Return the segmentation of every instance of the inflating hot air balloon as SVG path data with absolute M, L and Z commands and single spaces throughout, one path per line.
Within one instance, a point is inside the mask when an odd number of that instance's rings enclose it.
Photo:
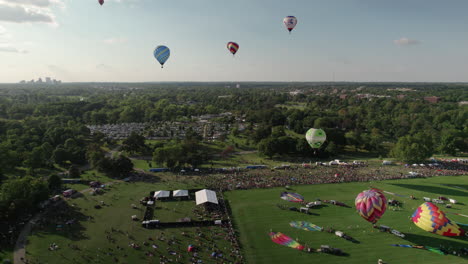
M 291 223 L 290 221 L 290 226 L 293 227 L 304 230 L 309 231 L 322 231 L 323 228 L 321 227 L 308 222 L 302 221 L 292 221 Z
M 280 198 L 287 201 L 292 202 L 302 202 L 304 201 L 304 197 L 296 193 L 288 192 L 283 192 L 280 194 Z
M 102 6 L 104 4 L 104 0 L 98 0 L 99 4 Z
M 227 47 L 230 52 L 234 55 L 235 55 L 239 48 L 239 45 L 237 43 L 233 42 L 228 42 Z
M 297 24 L 297 18 L 293 16 L 288 16 L 283 19 L 283 23 L 284 23 L 286 27 L 289 31 L 291 34 L 291 32 Z
M 297 249 L 298 250 L 304 250 L 305 247 L 296 241 L 289 237 L 285 235 L 280 232 L 270 232 L 269 235 L 272 241 L 275 243 L 293 248 Z
M 154 56 L 161 65 L 161 68 L 163 68 L 164 63 L 167 61 L 170 55 L 170 51 L 168 47 L 164 46 L 160 45 L 162 46 L 157 46 L 155 50 L 154 51 Z
M 355 200 L 355 205 L 361 217 L 372 223 L 376 223 L 382 216 L 386 210 L 387 199 L 381 191 L 377 189 L 370 189 L 359 193 Z
M 440 210 L 437 206 L 430 202 L 426 202 L 418 207 L 411 217 L 412 221 L 420 228 L 426 231 L 430 232 L 444 236 L 462 236 L 466 233 L 456 223 L 451 221 L 446 217 L 445 213 Z
M 317 149 L 321 147 L 326 140 L 326 134 L 324 130 L 320 129 L 311 128 L 306 132 L 306 136 L 305 136 L 307 141 L 312 148 Z

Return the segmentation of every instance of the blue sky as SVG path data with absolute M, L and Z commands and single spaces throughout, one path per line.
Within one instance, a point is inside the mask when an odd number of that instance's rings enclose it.
M 336 81 L 468 81 L 468 1 L 460 0 L 443 1 L 435 0 L 245 0 L 230 1 L 210 0 L 107 0 L 102 7 L 94 0 L 0 0 L 0 82 L 13 82 L 48 76 L 70 82 L 101 81 L 143 82 L 148 81 L 331 81 L 334 73 Z M 163 70 L 151 55 L 156 45 L 167 45 L 171 50 L 171 55 Z M 290 36 L 282 23 L 282 19 L 290 14 L 298 17 L 298 25 Z M 241 45 L 234 59 L 225 46 L 231 40 Z

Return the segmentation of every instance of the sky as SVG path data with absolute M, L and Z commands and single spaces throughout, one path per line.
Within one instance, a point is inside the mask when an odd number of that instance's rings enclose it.
M 281 0 L 241 0 L 231 1 L 209 0 L 106 0 L 102 7 L 96 0 L 0 0 L 0 83 L 35 79 L 47 76 L 69 82 L 148 82 L 171 81 L 363 81 L 438 82 L 468 82 L 468 1 L 464 0 Z M 158 44 L 170 47 L 171 55 L 163 70 L 153 56 L 153 51 Z M 290 35 L 282 23 L 284 16 L 295 15 L 299 22 Z M 240 46 L 238 53 L 233 57 L 225 47 L 228 41 L 236 41 Z

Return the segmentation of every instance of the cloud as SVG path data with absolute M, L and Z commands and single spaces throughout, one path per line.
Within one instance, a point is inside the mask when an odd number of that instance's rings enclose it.
M 0 0 L 0 21 L 3 21 L 15 23 L 46 23 L 54 25 L 57 25 L 55 18 L 53 7 L 58 6 L 64 7 L 64 3 L 60 0 Z
M 107 38 L 109 39 L 104 39 L 103 42 L 110 45 L 117 44 L 119 44 L 127 42 L 127 39 L 125 38 Z
M 403 46 L 416 45 L 422 43 L 419 40 L 411 39 L 404 37 L 393 41 L 394 43 L 395 44 L 399 46 Z
M 0 44 L 0 52 L 18 53 L 22 53 L 23 54 L 28 53 L 28 51 L 24 50 L 20 50 L 14 47 L 9 44 Z
M 29 5 L 41 7 L 47 7 L 51 5 L 55 1 L 47 0 L 3 0 L 3 2 L 15 4 L 24 5 Z
M 112 70 L 113 68 L 114 67 L 104 64 L 100 64 L 96 66 L 97 69 L 102 70 Z

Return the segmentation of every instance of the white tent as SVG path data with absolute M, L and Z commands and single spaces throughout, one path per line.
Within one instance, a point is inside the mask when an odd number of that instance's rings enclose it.
M 188 190 L 177 190 L 173 191 L 173 197 L 183 197 L 188 196 Z
M 195 193 L 196 197 L 196 203 L 197 205 L 206 203 L 207 202 L 218 204 L 218 200 L 215 192 L 211 190 L 204 189 Z
M 156 192 L 155 191 L 154 198 L 166 198 L 170 196 L 170 192 L 168 191 L 161 190 Z

